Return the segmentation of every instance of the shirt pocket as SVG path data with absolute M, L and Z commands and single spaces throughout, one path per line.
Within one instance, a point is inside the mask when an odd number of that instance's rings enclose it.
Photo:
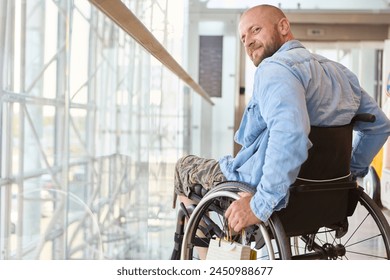
M 261 115 L 258 104 L 254 103 L 250 103 L 247 108 L 245 113 L 246 117 L 245 123 L 242 131 L 242 135 L 243 145 L 246 147 L 248 147 L 254 143 L 257 138 L 261 136 L 261 134 L 265 131 L 266 127 L 266 124 L 264 120 Z

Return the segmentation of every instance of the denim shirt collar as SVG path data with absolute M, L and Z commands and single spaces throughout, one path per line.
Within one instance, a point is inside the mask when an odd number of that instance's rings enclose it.
M 290 40 L 286 42 L 274 53 L 277 53 L 286 51 L 297 48 L 305 48 L 300 41 L 296 40 Z

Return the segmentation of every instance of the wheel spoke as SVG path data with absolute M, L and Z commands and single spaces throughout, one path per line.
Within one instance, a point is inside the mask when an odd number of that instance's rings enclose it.
M 348 243 L 355 234 L 361 227 L 366 220 L 367 220 L 368 216 L 370 216 L 370 213 L 367 213 L 367 214 L 364 218 L 356 228 L 353 233 L 349 236 L 349 239 L 343 244 L 345 245 L 349 244 Z
M 350 244 L 347 246 L 345 246 L 346 248 L 362 243 L 373 239 L 381 236 L 381 234 L 377 234 L 377 235 L 372 236 L 361 240 L 354 243 Z
M 385 257 L 376 255 L 365 253 L 358 252 L 352 251 L 348 251 L 349 254 L 354 254 L 362 256 L 375 257 L 373 258 L 384 259 L 388 259 Z

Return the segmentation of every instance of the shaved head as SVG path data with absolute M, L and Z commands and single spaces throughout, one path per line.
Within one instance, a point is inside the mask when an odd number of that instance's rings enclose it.
M 282 18 L 286 18 L 285 14 L 278 8 L 274 6 L 270 5 L 258 5 L 247 10 L 242 14 L 241 19 L 246 16 L 258 16 L 275 23 L 279 22 Z
M 284 13 L 277 7 L 269 5 L 259 5 L 249 9 L 243 13 L 240 19 L 239 28 L 240 38 L 245 47 L 246 52 L 255 65 L 258 66 L 262 60 L 274 54 L 283 44 L 289 40 L 294 39 L 290 29 L 290 25 Z

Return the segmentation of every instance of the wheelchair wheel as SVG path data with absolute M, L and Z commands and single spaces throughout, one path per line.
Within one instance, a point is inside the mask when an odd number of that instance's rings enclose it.
M 226 234 L 227 224 L 224 214 L 231 202 L 239 198 L 238 192 L 253 192 L 253 189 L 243 183 L 235 182 L 224 182 L 211 190 L 206 194 L 196 207 L 189 219 L 186 228 L 183 239 L 181 254 L 181 259 L 201 259 L 205 257 L 211 239 L 223 238 Z M 256 250 L 257 259 L 287 259 L 291 258 L 291 254 L 290 245 L 280 222 L 277 217 L 275 219 L 271 219 L 266 223 L 249 227 L 245 230 L 245 234 L 236 234 L 234 240 L 240 243 L 250 245 L 253 250 Z
M 363 179 L 362 187 L 363 187 L 365 191 L 369 196 L 371 198 L 377 203 L 379 207 L 381 207 L 380 192 L 380 179 L 378 175 L 378 174 L 373 166 L 368 167 L 370 168 L 368 173 Z
M 351 260 L 390 259 L 390 227 L 385 217 L 376 203 L 364 192 L 362 192 L 357 206 L 353 215 L 348 218 L 348 228 L 344 228 L 345 233 L 341 232 L 337 232 L 337 229 L 332 228 L 322 228 L 315 234 L 309 234 L 298 237 L 292 237 L 292 259 L 326 259 Z

